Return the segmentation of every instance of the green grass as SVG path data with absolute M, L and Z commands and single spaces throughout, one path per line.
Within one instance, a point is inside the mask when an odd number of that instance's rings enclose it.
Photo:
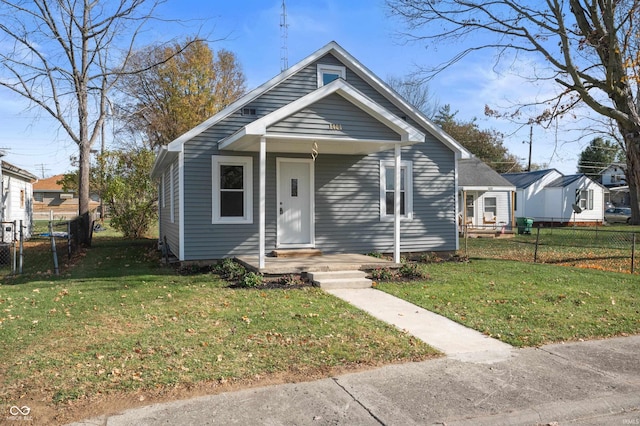
M 635 231 L 637 241 L 636 246 L 635 273 L 640 275 L 640 254 L 638 250 L 640 246 L 640 227 L 623 225 L 594 228 L 588 227 L 540 228 L 539 243 L 536 254 L 537 229 L 530 235 L 516 235 L 512 238 L 471 238 L 461 241 L 462 253 L 471 258 L 487 258 L 533 262 L 535 254 L 537 262 L 609 271 L 630 273 L 631 269 L 632 237 Z
M 550 265 L 498 260 L 472 259 L 469 264 L 451 263 L 439 263 L 422 265 L 432 278 L 427 281 L 407 283 L 379 283 L 377 288 L 516 346 L 536 346 L 551 342 L 579 340 L 640 333 L 640 283 L 637 277 L 625 274 Z
M 126 241 L 116 238 L 96 236 L 92 249 L 75 259 L 75 265 L 60 276 L 32 274 L 5 280 L 0 289 L 0 402 L 11 405 L 19 401 L 30 406 L 42 400 L 50 406 L 117 393 L 160 392 L 164 389 L 186 388 L 207 384 L 240 383 L 261 380 L 272 375 L 287 374 L 300 378 L 329 374 L 340 369 L 394 362 L 425 359 L 436 355 L 435 351 L 423 343 L 377 320 L 316 288 L 253 290 L 231 289 L 214 274 L 179 275 L 169 268 L 160 266 L 155 240 Z

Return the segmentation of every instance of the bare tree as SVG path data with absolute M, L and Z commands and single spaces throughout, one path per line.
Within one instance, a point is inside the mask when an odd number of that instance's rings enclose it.
M 531 120 L 538 122 L 562 116 L 578 105 L 586 105 L 598 115 L 609 117 L 615 122 L 622 137 L 627 164 L 633 223 L 640 224 L 640 108 L 638 94 L 640 79 L 640 48 L 638 34 L 640 30 L 640 0 L 547 0 L 539 2 L 529 2 L 517 0 L 438 0 L 385 0 L 391 11 L 407 23 L 406 37 L 421 42 L 440 44 L 447 41 L 464 41 L 468 47 L 452 56 L 450 60 L 431 70 L 435 74 L 474 52 L 488 50 L 496 54 L 496 60 L 537 57 L 547 69 L 543 70 L 530 69 L 529 78 L 550 80 L 560 89 L 558 96 L 548 101 L 548 109 Z
M 414 75 L 404 76 L 405 77 L 388 76 L 386 80 L 387 84 L 399 94 L 410 104 L 427 116 L 428 118 L 433 119 L 439 108 L 439 103 L 429 89 L 427 82 Z
M 86 245 L 89 241 L 89 185 L 91 148 L 100 136 L 100 132 L 107 115 L 109 92 L 120 77 L 119 71 L 128 60 L 142 28 L 153 16 L 155 9 L 162 0 L 113 0 L 109 1 L 85 0 L 0 0 L 0 85 L 26 98 L 34 107 L 39 108 L 55 119 L 71 140 L 78 145 L 79 177 L 79 215 L 83 220 L 81 240 Z

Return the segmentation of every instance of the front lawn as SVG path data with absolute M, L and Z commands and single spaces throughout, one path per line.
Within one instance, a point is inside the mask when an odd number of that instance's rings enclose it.
M 7 279 L 0 286 L 0 406 L 29 406 L 36 424 L 51 424 L 99 414 L 104 410 L 118 409 L 155 400 L 203 392 L 212 393 L 238 385 L 262 384 L 330 376 L 341 370 L 435 357 L 437 353 L 425 344 L 377 320 L 316 288 L 269 290 L 232 289 L 214 274 L 178 275 L 173 269 L 160 266 L 154 240 L 129 241 L 96 235 L 92 249 L 75 258 L 60 277 L 38 273 Z
M 397 283 L 379 283 L 377 288 L 489 335 L 516 346 L 536 346 L 552 342 L 599 338 L 640 333 L 640 282 L 637 277 L 626 274 L 533 263 L 497 260 L 473 259 L 468 264 L 454 263 L 435 263 L 422 266 L 432 279 L 417 282 Z

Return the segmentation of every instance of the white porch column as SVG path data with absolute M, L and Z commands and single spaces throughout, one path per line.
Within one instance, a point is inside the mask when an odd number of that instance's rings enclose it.
M 395 173 L 394 184 L 394 263 L 400 263 L 400 226 L 401 210 L 400 205 L 401 199 L 400 195 L 401 185 L 401 146 L 397 143 L 394 150 L 395 158 L 395 165 L 394 169 Z
M 261 269 L 265 267 L 265 237 L 266 233 L 265 229 L 266 217 L 266 139 L 263 135 L 260 140 L 259 163 L 259 268 Z

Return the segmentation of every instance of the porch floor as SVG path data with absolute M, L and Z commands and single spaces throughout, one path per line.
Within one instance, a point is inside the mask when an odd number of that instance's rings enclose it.
M 399 268 L 401 265 L 388 260 L 360 254 L 324 254 L 324 255 L 304 257 L 265 257 L 265 268 L 259 268 L 259 260 L 257 256 L 239 256 L 235 259 L 249 270 L 262 273 L 266 275 L 281 275 L 311 272 L 339 271 L 356 270 L 368 270 L 380 267 Z

